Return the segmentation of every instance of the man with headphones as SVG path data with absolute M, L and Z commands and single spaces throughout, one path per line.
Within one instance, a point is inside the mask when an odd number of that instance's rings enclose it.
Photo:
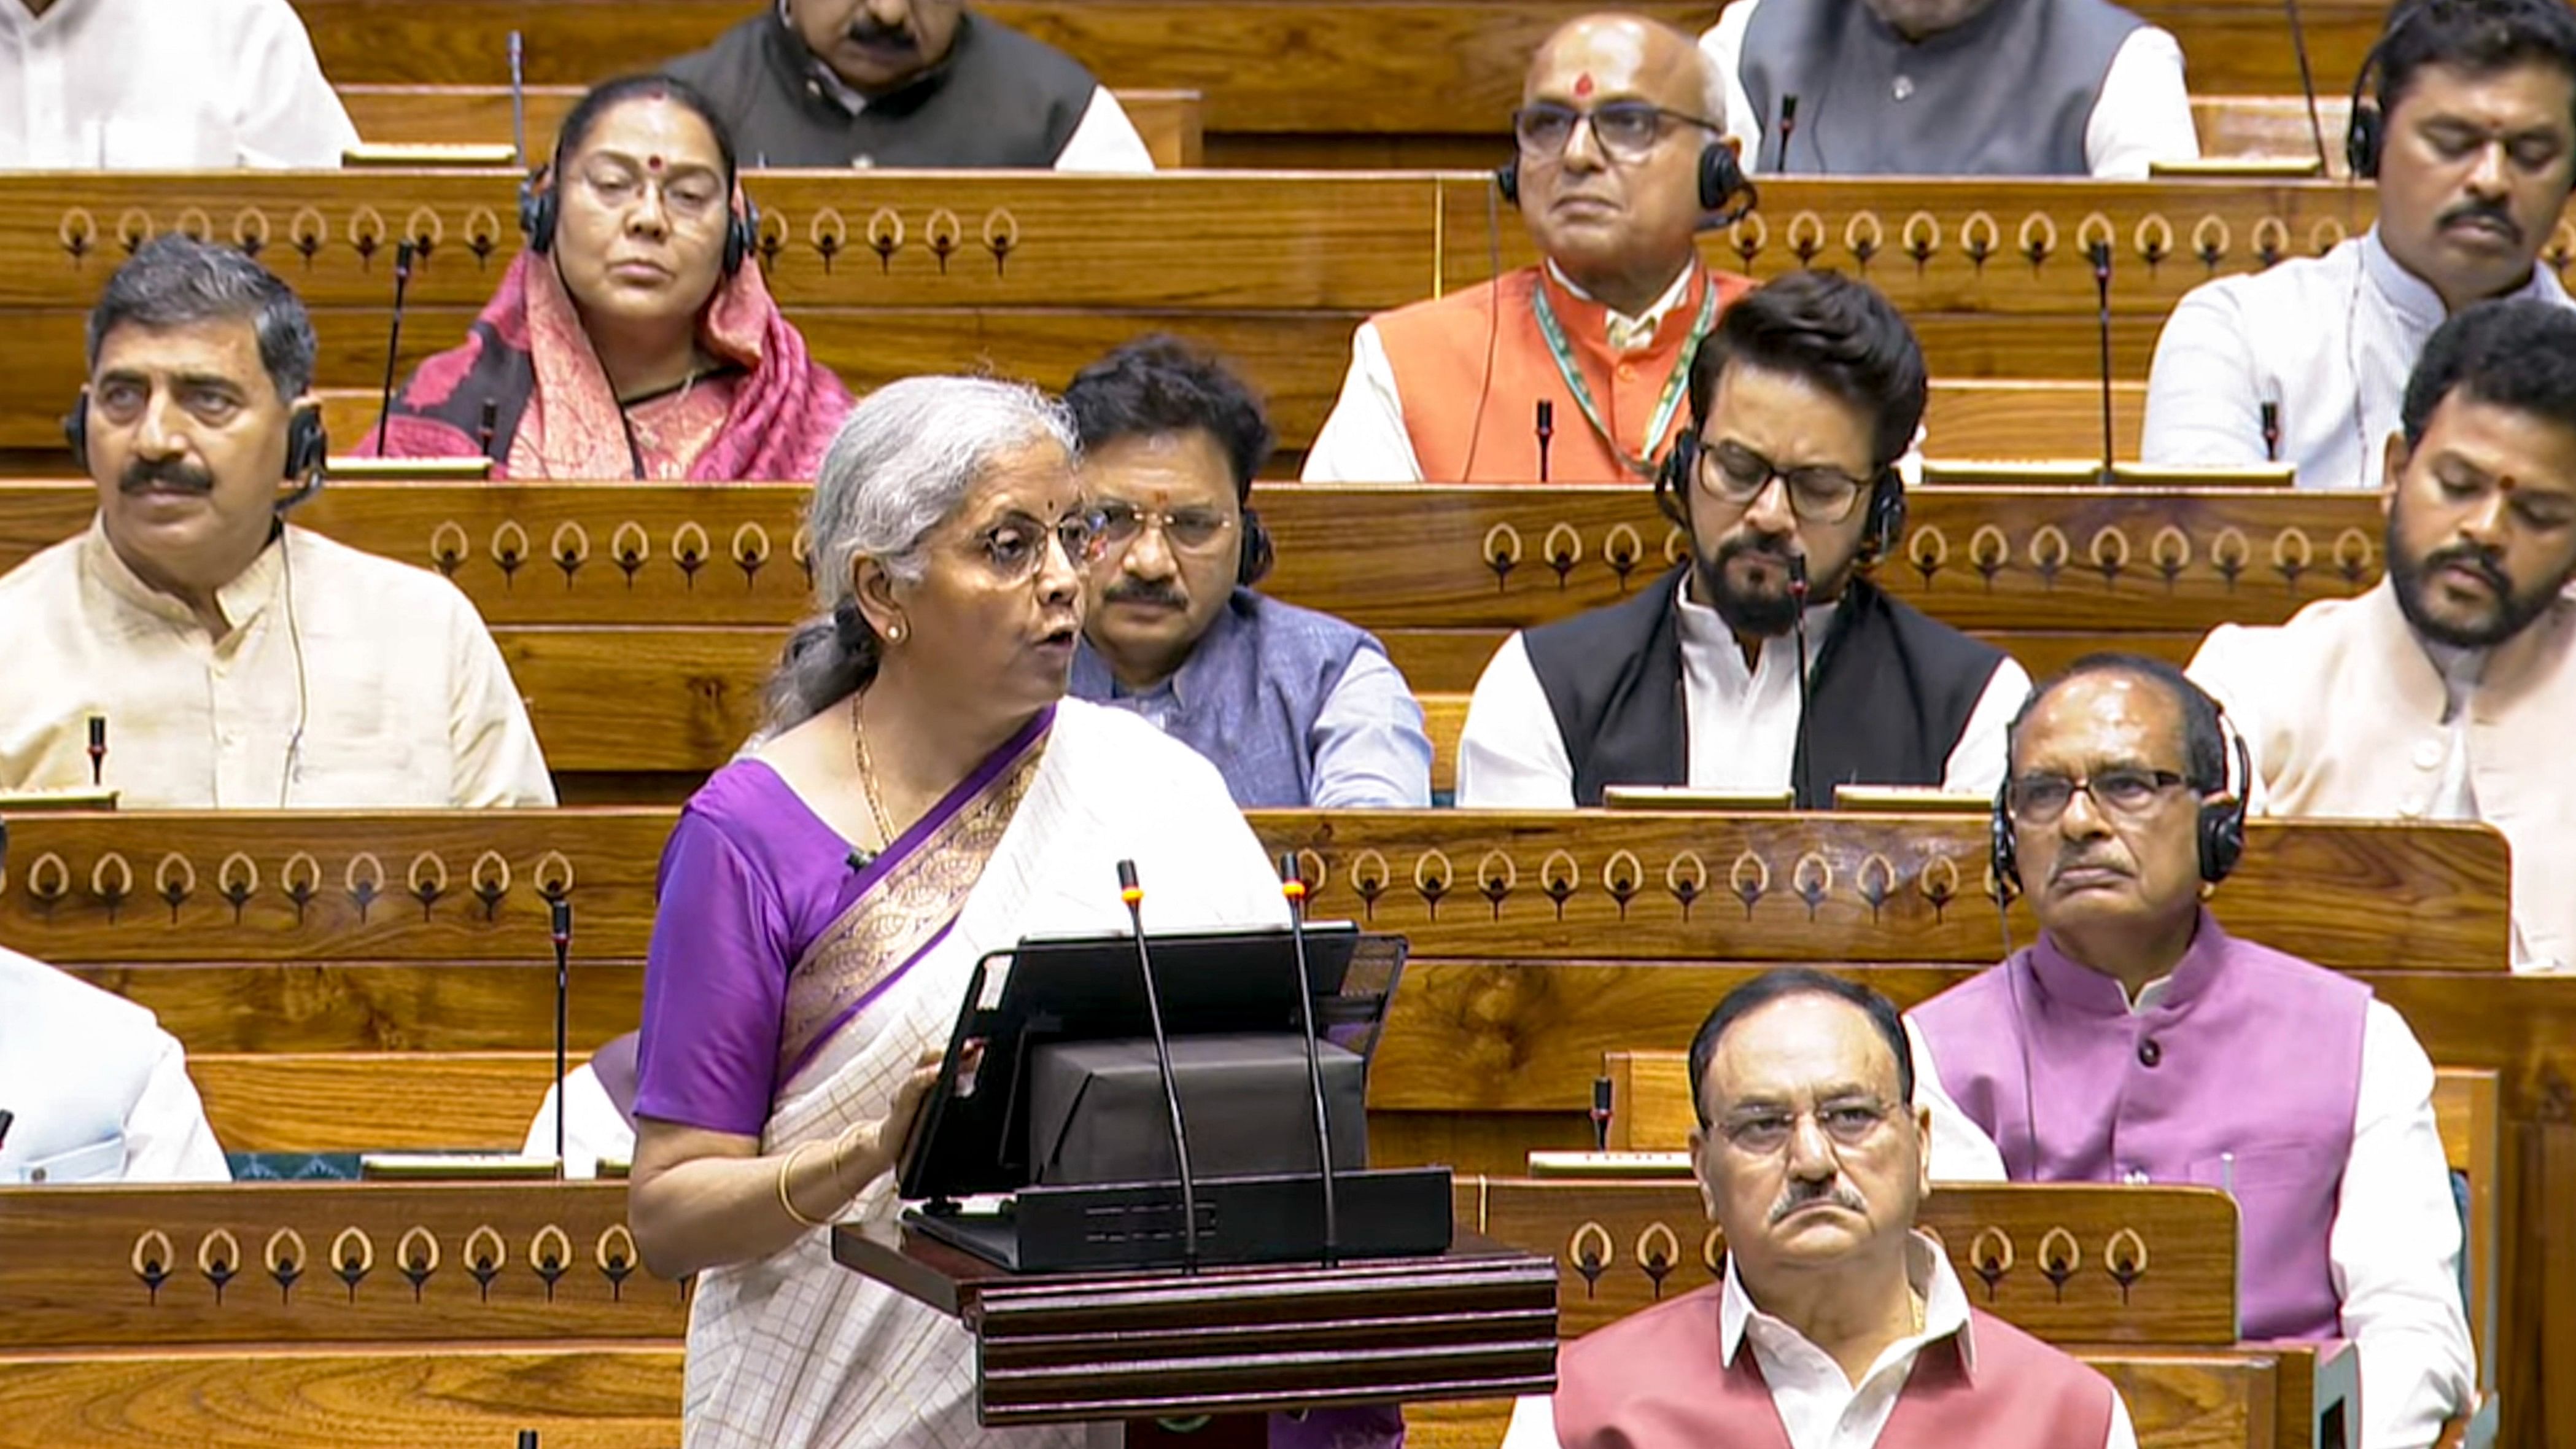
M 2210 465 L 2289 461 L 2304 488 L 2377 488 L 2380 445 L 2395 428 L 2400 396 L 2425 342 L 2446 317 L 2487 299 L 2518 297 L 2571 305 L 2553 269 L 2539 264 L 2576 182 L 2576 15 L 2563 0 L 2401 0 L 2355 80 L 2346 159 L 2353 179 L 2375 184 L 2379 214 L 2372 229 L 2326 253 L 2204 283 L 2180 300 L 2160 335 L 2149 381 L 2141 455 L 2149 464 Z
M 469 601 L 440 576 L 343 547 L 283 521 L 284 513 L 319 489 L 327 448 L 311 384 L 317 340 L 293 290 L 238 250 L 172 234 L 144 243 L 110 280 L 88 323 L 89 380 L 66 420 L 68 442 L 97 489 L 99 513 L 87 532 L 36 554 L 0 580 L 0 639 L 7 639 L 11 684 L 0 692 L 0 793 L 107 788 L 130 808 L 424 808 L 555 803 L 544 761 L 500 654 Z
M 1517 208 L 1544 261 L 1461 291 L 1376 316 L 1359 328 L 1343 392 L 1308 453 L 1302 476 L 1307 482 L 1623 482 L 1649 479 L 1675 431 L 1691 359 L 1723 308 L 1752 284 L 1711 272 L 1698 257 L 1696 235 L 1741 215 L 1754 198 L 1724 133 L 1723 81 L 1685 33 L 1641 16 L 1602 13 L 1566 23 L 1538 49 L 1513 120 L 1518 155 L 1498 172 L 1490 239 L 1500 271 L 1500 206 Z
M 1872 287 L 1829 273 L 1801 271 L 1766 284 L 1730 307 L 1690 366 L 1691 428 L 1672 447 L 1654 485 L 1659 506 L 1687 540 L 1689 558 L 1624 602 L 1511 636 L 1480 677 L 1459 747 L 1458 804 L 1531 809 L 1599 805 L 1608 786 L 1653 785 L 1749 794 L 1790 791 L 1800 809 L 1832 809 L 1838 785 L 1913 786 L 1990 793 L 2001 776 L 2003 727 L 2029 687 L 2028 675 L 2006 655 L 1887 596 L 1868 579 L 1866 566 L 1902 547 L 1905 494 L 1895 468 L 1920 424 L 1928 389 L 1921 350 L 1902 316 Z
M 2008 776 L 1993 805 L 1994 873 L 2000 889 L 2023 893 L 2042 929 L 2034 945 L 1908 1013 L 1921 1094 L 1932 1108 L 1935 1178 L 2193 1184 L 2228 1190 L 2238 1206 L 2241 1338 L 2352 1339 L 2360 1347 L 2362 1449 L 2424 1449 L 2471 1392 L 2475 1366 L 2460 1293 L 2461 1230 L 2431 1103 L 2433 1068 L 2402 1016 L 2353 979 L 2227 934 L 2204 902 L 2243 854 L 2251 770 L 2249 752 L 2216 705 L 2168 662 L 2104 653 L 2081 659 L 2029 700 L 2010 727 Z
M 1083 450 L 1086 491 L 1106 519 L 1083 642 L 1071 669 L 1072 695 L 1132 710 L 1212 760 L 1241 808 L 1426 807 L 1432 753 L 1421 708 L 1377 639 L 1343 620 L 1268 598 L 1253 589 L 1273 565 L 1271 544 L 1249 502 L 1251 484 L 1269 453 L 1273 436 L 1256 395 L 1216 357 L 1179 339 L 1153 335 L 1120 348 L 1078 373 L 1064 395 Z

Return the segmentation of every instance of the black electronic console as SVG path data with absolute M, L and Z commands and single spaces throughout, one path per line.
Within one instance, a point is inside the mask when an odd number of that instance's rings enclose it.
M 1448 1169 L 1367 1170 L 1364 1113 L 1366 1064 L 1403 968 L 1402 939 L 1363 935 L 1354 924 L 1301 922 L 1298 928 L 1031 938 L 976 963 L 936 1083 L 907 1146 L 898 1177 L 907 1227 L 1018 1272 L 1273 1263 L 1442 1253 L 1452 1242 Z M 1331 1178 L 1318 1170 L 1329 1149 Z

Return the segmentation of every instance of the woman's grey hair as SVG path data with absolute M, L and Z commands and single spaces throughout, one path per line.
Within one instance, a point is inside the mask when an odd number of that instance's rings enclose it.
M 87 321 L 87 362 L 93 373 L 105 338 L 119 326 L 130 323 L 154 331 L 219 320 L 247 320 L 253 325 L 261 361 L 282 402 L 291 403 L 311 388 L 318 342 L 307 311 L 292 288 L 239 250 L 174 233 L 148 239 L 113 275 Z
M 961 376 L 927 376 L 896 381 L 870 394 L 853 408 L 821 462 L 806 522 L 819 613 L 794 632 L 768 688 L 768 732 L 780 732 L 815 715 L 874 679 L 880 657 L 880 643 L 856 605 L 852 569 L 857 559 L 872 558 L 899 581 L 918 582 L 925 569 L 920 547 L 926 535 L 952 515 L 998 457 L 1037 442 L 1053 443 L 1072 459 L 1078 450 L 1073 424 L 1061 404 L 1027 384 Z

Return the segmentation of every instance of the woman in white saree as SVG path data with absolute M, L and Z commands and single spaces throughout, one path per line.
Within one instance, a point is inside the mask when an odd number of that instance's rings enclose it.
M 639 1057 L 631 1221 L 647 1263 L 664 1275 L 699 1275 L 687 1346 L 684 1434 L 688 1449 L 844 1449 L 879 1445 L 1075 1444 L 1079 1430 L 984 1431 L 974 1421 L 972 1339 L 949 1319 L 831 1262 L 826 1223 L 895 1212 L 890 1159 L 932 1076 L 974 961 L 1031 933 L 1121 929 L 1115 861 L 1138 861 L 1151 931 L 1285 921 L 1277 880 L 1213 766 L 1133 716 L 1062 699 L 1084 604 L 1084 564 L 1098 527 L 1079 491 L 1070 428 L 1056 407 L 1031 389 L 981 379 L 917 378 L 887 386 L 858 405 L 824 459 L 808 523 L 821 619 L 797 633 L 772 691 L 771 734 L 693 797 L 664 852 Z

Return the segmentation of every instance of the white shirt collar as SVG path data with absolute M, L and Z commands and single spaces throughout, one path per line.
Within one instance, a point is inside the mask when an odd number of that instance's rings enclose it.
M 1678 587 L 1677 636 L 1687 659 L 1706 657 L 1718 675 L 1740 682 L 1749 682 L 1751 675 L 1734 632 L 1713 606 L 1699 603 L 1690 596 L 1691 575 L 1686 573 Z M 1809 648 L 1808 673 L 1813 675 L 1824 640 L 1834 618 L 1838 600 L 1810 604 L 1803 613 Z M 1764 640 L 1762 654 L 1765 661 L 1775 648 L 1789 651 L 1794 662 L 1795 636 L 1791 632 Z
M 1651 345 L 1660 323 L 1688 294 L 1694 268 L 1686 265 L 1661 296 L 1634 318 L 1610 308 L 1571 279 L 1551 257 L 1546 263 L 1549 273 L 1567 290 L 1586 302 L 1604 306 L 1606 315 L 1606 336 L 1613 350 L 1623 352 L 1640 350 Z
M 1976 1363 L 1967 1296 L 1944 1252 L 1927 1234 L 1910 1232 L 1905 1252 L 1909 1286 L 1924 1299 L 1924 1326 L 1920 1333 L 1896 1341 L 1883 1351 L 1862 1382 L 1893 1369 L 1908 1369 L 1923 1347 L 1956 1334 L 1962 1366 L 1973 1375 Z M 1804 1353 L 1822 1357 L 1824 1352 L 1783 1320 L 1763 1312 L 1752 1302 L 1737 1273 L 1734 1255 L 1728 1254 L 1720 1304 L 1721 1362 L 1731 1366 L 1740 1345 L 1750 1336 L 1769 1376 L 1773 1366 L 1769 1361 Z

